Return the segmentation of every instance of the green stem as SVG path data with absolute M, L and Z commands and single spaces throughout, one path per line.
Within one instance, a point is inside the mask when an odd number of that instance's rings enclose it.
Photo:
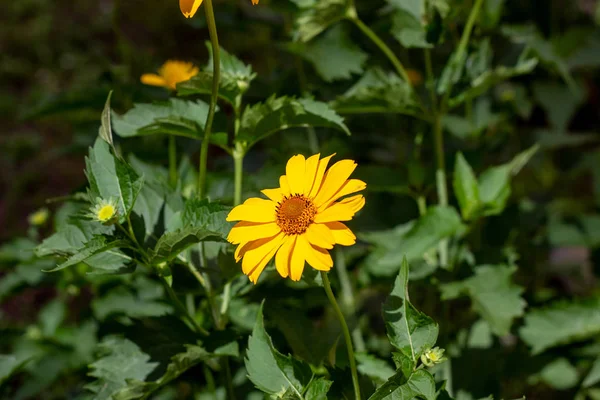
M 374 43 L 387 57 L 401 77 L 406 81 L 409 86 L 412 86 L 410 79 L 405 69 L 402 64 L 398 59 L 390 48 L 380 39 L 378 35 L 367 26 L 356 14 L 354 9 L 347 18 L 351 21 Z
M 351 318 L 355 318 L 356 310 L 356 303 L 351 283 L 346 266 L 346 259 L 342 250 L 338 248 L 335 253 L 336 257 L 335 269 L 337 273 L 341 288 L 341 295 L 342 303 L 345 313 Z M 359 324 L 356 324 L 356 326 L 351 333 L 354 344 L 355 343 L 357 352 L 364 352 L 366 348 Z
M 242 194 L 243 172 L 243 161 L 244 157 L 243 150 L 241 149 L 239 144 L 236 144 L 236 148 L 233 153 L 234 163 L 234 206 L 241 204 L 242 200 Z
M 445 160 L 444 146 L 443 129 L 441 123 L 441 118 L 440 114 L 437 114 L 434 123 L 434 139 L 436 159 L 436 184 L 438 199 L 438 204 L 441 206 L 448 206 L 448 191 L 446 179 Z M 441 267 L 444 268 L 448 265 L 448 239 L 443 239 L 439 245 L 439 262 Z
M 163 276 L 161 279 L 173 303 L 182 315 L 188 319 L 188 320 L 197 332 L 203 335 L 208 336 L 210 332 L 207 331 L 198 324 L 193 316 L 189 314 L 185 306 L 181 302 L 171 287 L 166 281 Z
M 213 61 L 213 77 L 211 99 L 207 118 L 204 131 L 204 137 L 201 146 L 198 181 L 197 188 L 200 199 L 205 197 L 205 191 L 207 168 L 207 162 L 211 131 L 217 102 L 220 77 L 220 50 L 212 0 L 206 0 L 204 6 L 207 24 L 212 47 Z
M 426 86 L 428 87 L 430 96 L 431 106 L 434 114 L 437 114 L 437 98 L 435 88 L 435 82 L 433 72 L 431 56 L 431 52 L 428 48 L 424 49 L 426 71 L 427 77 L 427 81 Z
M 176 144 L 176 140 L 173 135 L 169 135 L 168 139 L 169 157 L 169 180 L 171 188 L 176 188 L 178 179 L 177 174 L 177 163 Z
M 353 346 L 349 329 L 343 314 L 338 304 L 332 291 L 330 282 L 328 278 L 327 272 L 321 271 L 321 275 L 325 291 L 328 298 L 333 307 L 339 321 L 342 327 L 342 330 L 346 344 L 347 350 L 351 371 L 355 395 L 355 400 L 361 400 L 361 395 L 355 358 L 354 353 Z

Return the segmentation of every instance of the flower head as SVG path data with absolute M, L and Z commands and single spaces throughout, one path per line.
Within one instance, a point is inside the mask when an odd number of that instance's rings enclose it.
M 110 224 L 116 221 L 116 217 L 118 216 L 118 212 L 116 200 L 111 198 L 107 200 L 103 199 L 97 199 L 97 202 L 91 210 L 90 216 L 97 221 L 106 224 Z
M 328 251 L 336 244 L 348 246 L 355 243 L 356 237 L 348 227 L 340 221 L 348 221 L 364 206 L 365 200 L 362 195 L 344 196 L 366 189 L 366 183 L 357 179 L 348 179 L 356 167 L 354 160 L 340 160 L 326 171 L 331 156 L 321 159 L 319 154 L 307 158 L 301 155 L 294 156 L 287 162 L 286 175 L 280 176 L 280 188 L 266 189 L 261 192 L 269 199 L 251 198 L 233 209 L 227 217 L 227 221 L 239 221 L 229 233 L 228 241 L 238 246 L 235 253 L 236 262 L 242 260 L 242 270 L 254 284 L 269 261 L 275 256 L 275 266 L 280 275 L 285 278 L 289 276 L 294 281 L 300 280 L 306 262 L 316 270 L 327 271 L 333 267 L 333 261 Z
M 199 68 L 194 66 L 192 63 L 173 60 L 168 60 L 160 67 L 157 74 L 143 74 L 140 79 L 142 83 L 147 85 L 164 87 L 175 91 L 177 83 L 186 81 L 198 74 Z
M 185 18 L 189 18 L 193 17 L 202 3 L 203 0 L 180 0 L 180 9 Z M 259 0 L 252 0 L 252 4 L 255 5 L 259 3 Z
M 36 226 L 40 226 L 44 225 L 47 221 L 49 217 L 50 214 L 48 209 L 46 208 L 41 208 L 28 216 L 28 221 L 30 225 Z
M 441 349 L 437 346 L 428 350 L 421 355 L 421 360 L 424 365 L 430 367 L 443 362 L 447 360 L 444 356 L 445 349 Z

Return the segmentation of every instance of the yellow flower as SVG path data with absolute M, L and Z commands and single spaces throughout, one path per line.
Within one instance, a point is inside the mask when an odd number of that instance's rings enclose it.
M 329 271 L 334 264 L 328 251 L 336 244 L 348 246 L 355 244 L 356 237 L 348 227 L 340 221 L 348 221 L 365 205 L 365 198 L 361 195 L 341 198 L 366 188 L 366 183 L 357 179 L 348 179 L 357 165 L 353 160 L 340 160 L 326 171 L 329 161 L 333 155 L 320 159 L 319 153 L 306 159 L 301 155 L 294 156 L 287 162 L 286 175 L 279 177 L 280 188 L 266 189 L 261 192 L 269 199 L 251 198 L 234 208 L 227 217 L 227 221 L 239 221 L 229 233 L 228 241 L 238 246 L 235 253 L 235 258 L 238 262 L 242 259 L 242 270 L 254 284 L 269 261 L 275 256 L 275 266 L 280 275 L 285 278 L 289 276 L 294 281 L 300 280 L 304 267 L 305 261 L 315 269 L 321 271 Z
M 28 216 L 28 221 L 30 225 L 36 226 L 40 226 L 44 225 L 47 221 L 49 217 L 49 210 L 46 208 L 41 208 Z
M 182 82 L 186 81 L 198 74 L 199 69 L 191 63 L 182 61 L 168 60 L 159 69 L 157 74 L 143 74 L 140 79 L 143 84 L 164 87 L 174 90 L 176 89 L 176 84 Z
M 107 200 L 101 199 L 97 199 L 96 205 L 92 209 L 90 215 L 95 220 L 104 224 L 109 224 L 115 221 L 118 213 L 117 207 L 116 200 L 112 199 Z
M 203 0 L 180 0 L 180 9 L 183 15 L 187 18 L 193 17 L 202 3 Z M 259 3 L 259 0 L 252 0 L 252 4 L 255 5 Z

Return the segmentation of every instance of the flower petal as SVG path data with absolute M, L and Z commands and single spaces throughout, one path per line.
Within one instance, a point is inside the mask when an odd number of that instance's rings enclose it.
M 275 188 L 273 189 L 265 189 L 261 191 L 261 192 L 271 200 L 276 203 L 278 203 L 282 200 L 284 195 L 283 191 L 279 188 Z
M 328 251 L 324 249 L 320 248 L 316 246 L 312 246 L 306 239 L 304 235 L 300 235 L 298 239 L 299 242 L 306 242 L 301 245 L 305 247 L 305 257 L 307 262 L 315 269 L 321 271 L 329 271 L 333 265 L 333 261 Z
M 281 230 L 275 222 L 265 223 L 259 223 L 243 221 L 239 221 L 231 230 L 227 238 L 228 241 L 233 244 L 237 244 L 273 236 L 279 233 Z
M 275 261 L 276 268 L 279 273 L 283 278 L 287 278 L 290 273 L 291 257 L 291 253 L 295 245 L 296 239 L 296 235 L 289 235 L 285 237 L 284 242 L 277 253 Z
M 255 5 L 257 5 L 259 2 L 259 0 L 252 0 L 252 4 Z
M 202 0 L 180 0 L 180 9 L 185 18 L 192 18 L 202 3 Z
M 290 278 L 294 281 L 300 281 L 304 267 L 305 261 L 305 255 L 307 248 L 303 245 L 305 241 L 300 240 L 301 235 L 296 235 L 296 240 L 293 249 L 291 250 L 290 265 Z
M 286 175 L 281 175 L 279 181 L 280 185 L 280 189 L 284 195 L 285 196 L 289 196 L 291 192 L 290 191 L 290 187 L 288 181 L 288 179 Z
M 330 230 L 326 225 L 313 223 L 309 225 L 309 226 L 305 233 L 307 239 L 311 244 L 327 249 L 331 249 L 335 243 L 335 239 Z
M 315 216 L 314 223 L 321 223 L 339 221 L 346 221 L 351 220 L 355 213 L 361 209 L 364 206 L 365 202 L 364 196 L 360 195 L 356 195 L 342 200 L 339 202 L 335 203 L 323 211 Z
M 146 85 L 165 87 L 168 87 L 168 84 L 166 80 L 162 77 L 156 74 L 143 74 L 140 79 L 141 82 Z
M 319 163 L 312 188 L 308 196 L 310 198 L 314 198 L 318 193 L 321 187 L 323 180 L 324 175 L 328 165 L 329 161 L 335 154 L 325 157 L 319 161 Z
M 350 229 L 344 224 L 340 222 L 329 222 L 324 224 L 329 228 L 335 240 L 335 243 L 346 246 L 354 245 L 356 241 L 356 237 Z
M 327 203 L 333 196 L 345 183 L 348 178 L 353 172 L 357 165 L 353 160 L 342 160 L 335 163 L 326 173 L 318 193 L 315 197 L 314 200 L 315 205 L 319 208 L 323 203 Z
M 275 220 L 276 213 L 275 209 L 276 205 L 273 201 L 259 198 L 249 198 L 241 205 L 239 205 L 232 209 L 226 219 L 228 221 L 237 221 L 241 220 L 251 222 L 274 222 Z
M 292 157 L 288 160 L 286 167 L 286 174 L 289 186 L 290 186 L 290 192 L 292 195 L 297 194 L 302 194 L 304 189 L 305 161 L 305 157 L 300 154 Z
M 248 244 L 248 248 L 244 251 L 242 263 L 242 272 L 250 277 L 250 278 L 254 283 L 257 281 L 252 279 L 252 277 L 258 279 L 258 277 L 268 262 L 274 255 L 281 245 L 285 234 L 280 233 L 275 236 L 254 241 Z M 257 275 L 257 270 L 260 270 Z
M 326 209 L 331 203 L 344 196 L 360 191 L 364 190 L 366 187 L 366 183 L 360 180 L 356 179 L 348 179 L 342 186 L 330 199 L 323 203 L 318 207 L 318 211 L 322 211 Z
M 318 168 L 319 164 L 319 160 L 320 154 L 316 154 L 306 159 L 304 179 L 304 189 L 302 193 L 305 195 L 309 194 L 313 186 Z

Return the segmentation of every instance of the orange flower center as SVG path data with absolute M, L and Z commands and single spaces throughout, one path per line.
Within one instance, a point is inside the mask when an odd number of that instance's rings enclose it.
M 276 208 L 276 222 L 277 224 L 285 234 L 292 235 L 302 234 L 307 230 L 309 225 L 312 223 L 317 212 L 316 208 L 312 201 L 303 195 L 296 194 L 289 196 L 284 196 L 283 200 L 279 202 Z

